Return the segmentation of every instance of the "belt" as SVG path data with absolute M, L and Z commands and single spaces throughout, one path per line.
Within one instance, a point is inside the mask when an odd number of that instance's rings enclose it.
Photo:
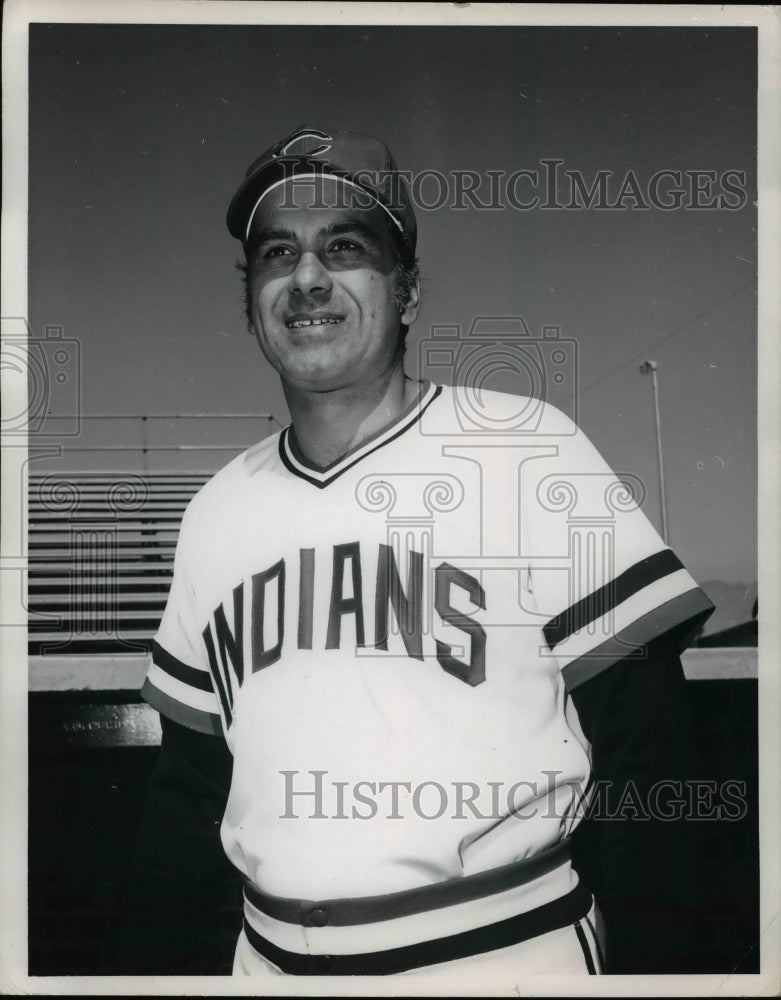
M 384 895 L 319 900 L 283 898 L 264 892 L 250 882 L 245 884 L 244 934 L 253 949 L 287 973 L 305 975 L 361 975 L 388 974 L 505 947 L 573 923 L 587 914 L 593 900 L 582 886 L 546 904 L 528 910 L 516 896 L 525 885 L 570 862 L 569 846 L 566 840 L 529 858 L 483 872 Z M 474 903 L 479 907 L 464 921 L 463 907 Z M 306 947 L 295 928 L 309 928 Z M 430 940 L 438 924 L 442 937 Z M 481 918 L 492 922 L 480 927 Z M 290 931 L 280 933 L 286 925 Z
M 266 939 L 244 919 L 244 932 L 251 947 L 286 973 L 296 975 L 387 975 L 467 957 L 504 948 L 575 923 L 587 914 L 593 902 L 591 895 L 581 884 L 568 894 L 552 902 L 502 921 L 454 935 L 381 951 L 357 954 L 300 954 L 282 949 Z
M 553 870 L 569 859 L 569 843 L 565 840 L 531 857 L 483 872 L 421 887 L 383 895 L 315 901 L 286 898 L 265 893 L 249 882 L 245 883 L 244 894 L 253 905 L 267 915 L 283 922 L 305 926 L 347 926 L 371 923 L 401 917 L 471 901 L 527 883 Z

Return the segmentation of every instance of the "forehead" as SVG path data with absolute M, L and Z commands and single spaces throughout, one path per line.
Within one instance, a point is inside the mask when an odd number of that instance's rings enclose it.
M 363 230 L 379 243 L 395 245 L 390 228 L 392 224 L 386 212 L 368 193 L 329 175 L 316 178 L 292 178 L 266 192 L 254 211 L 248 242 L 254 243 L 270 230 L 286 231 L 292 236 L 303 238 L 312 233 L 325 232 L 335 227 L 341 228 L 351 225 Z

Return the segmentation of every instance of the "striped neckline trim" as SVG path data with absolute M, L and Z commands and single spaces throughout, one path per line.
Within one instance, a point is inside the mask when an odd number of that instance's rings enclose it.
M 308 461 L 298 448 L 290 425 L 281 432 L 279 440 L 279 453 L 282 462 L 291 473 L 317 487 L 322 489 L 341 476 L 364 458 L 393 441 L 419 421 L 427 408 L 441 393 L 442 387 L 424 381 L 422 393 L 406 408 L 395 422 L 363 441 L 325 469 L 320 469 Z

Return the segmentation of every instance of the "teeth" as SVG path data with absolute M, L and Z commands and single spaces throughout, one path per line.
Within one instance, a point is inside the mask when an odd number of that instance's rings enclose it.
M 293 321 L 287 325 L 291 328 L 299 328 L 340 323 L 341 319 L 323 318 L 322 319 L 306 320 Z

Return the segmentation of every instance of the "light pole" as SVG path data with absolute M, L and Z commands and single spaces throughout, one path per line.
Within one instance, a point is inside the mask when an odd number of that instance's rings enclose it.
M 668 542 L 668 529 L 666 495 L 661 432 L 657 372 L 657 365 L 655 361 L 647 360 L 640 367 L 640 372 L 644 374 L 650 373 L 652 377 L 654 404 L 657 451 L 661 507 L 662 533 L 663 541 Z

